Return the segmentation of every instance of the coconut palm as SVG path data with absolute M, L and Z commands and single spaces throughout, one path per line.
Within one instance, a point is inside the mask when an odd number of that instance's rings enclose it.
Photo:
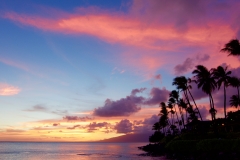
M 192 86 L 187 83 L 191 83 L 191 79 L 189 77 L 188 79 L 184 76 L 178 76 L 180 77 L 175 77 L 173 81 L 174 82 L 171 84 L 176 86 L 178 90 L 183 91 L 185 97 L 190 107 L 190 104 L 191 106 L 190 101 L 188 96 L 188 92 L 191 97 L 197 110 L 201 120 L 202 120 L 202 118 L 201 113 L 200 113 L 196 103 L 195 102 L 195 101 L 190 91 L 191 87 Z
M 230 105 L 235 107 L 238 108 L 239 104 L 239 100 L 238 95 L 232 95 L 230 99 Z
M 226 87 L 229 86 L 231 80 L 230 73 L 231 75 L 231 71 L 227 71 L 227 67 L 223 68 L 222 66 L 219 66 L 215 69 L 213 69 L 213 77 L 217 80 L 216 82 L 219 90 L 220 88 L 223 84 L 224 92 L 224 113 L 225 119 L 227 118 L 226 109 Z
M 181 116 L 184 127 L 185 129 L 185 124 L 184 121 L 185 123 L 184 118 L 183 111 L 182 111 L 184 108 L 186 115 L 186 121 L 187 119 L 187 104 L 184 99 L 180 98 L 182 99 L 179 99 L 178 105 L 181 113 L 182 113 L 182 118 Z
M 191 73 L 195 74 L 194 78 L 196 79 L 197 84 L 198 88 L 201 88 L 204 93 L 208 94 L 210 103 L 210 108 L 215 110 L 214 107 L 214 102 L 212 96 L 212 92 L 216 89 L 217 85 L 212 73 L 212 70 L 208 70 L 205 66 L 201 65 L 197 65 L 195 70 Z M 215 118 L 215 114 L 213 114 L 217 112 L 211 112 L 212 120 L 216 119 Z
M 240 81 L 240 79 L 237 77 L 232 77 L 230 80 L 230 84 L 232 87 L 236 87 L 237 89 L 238 96 L 237 94 L 238 105 L 239 103 L 240 105 L 240 99 L 239 95 L 240 97 L 239 93 Z
M 163 128 L 164 135 L 165 133 L 166 135 L 165 127 L 168 126 L 169 122 L 168 117 L 168 113 L 166 104 L 163 102 L 161 102 L 160 105 L 161 109 L 159 115 L 161 116 L 159 122 L 161 128 Z
M 174 111 L 176 114 L 177 120 L 178 125 L 179 123 L 179 129 L 180 127 L 180 122 L 178 116 L 178 114 L 176 108 L 176 104 L 178 103 L 179 95 L 177 91 L 175 90 L 171 91 L 171 92 L 169 96 L 170 97 L 168 103 L 169 104 L 173 106 L 174 107 Z
M 157 122 L 152 126 L 152 130 L 155 130 L 159 132 L 161 128 L 160 124 L 161 123 Z
M 229 53 L 229 55 L 238 56 L 240 55 L 240 44 L 238 39 L 234 39 L 230 40 L 227 44 L 226 43 L 223 49 L 221 49 L 221 51 Z

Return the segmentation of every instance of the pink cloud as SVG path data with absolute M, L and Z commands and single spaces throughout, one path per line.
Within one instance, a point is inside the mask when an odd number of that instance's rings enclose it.
M 4 83 L 0 83 L 0 95 L 3 96 L 9 96 L 18 94 L 21 90 L 19 87 L 14 86 Z
M 139 71 L 144 71 L 140 74 L 155 74 L 157 70 L 165 65 L 173 67 L 182 62 L 188 57 L 193 54 L 195 55 L 199 52 L 209 53 L 211 58 L 206 64 L 210 66 L 222 63 L 227 60 L 224 55 L 219 54 L 220 49 L 216 49 L 219 45 L 227 42 L 231 39 L 237 36 L 240 30 L 237 20 L 239 16 L 239 12 L 236 8 L 240 7 L 240 2 L 218 2 L 214 3 L 210 1 L 175 1 L 173 2 L 148 0 L 150 1 L 134 0 L 127 13 L 112 11 L 114 10 L 102 10 L 96 7 L 82 8 L 77 9 L 74 13 L 68 13 L 48 8 L 47 12 L 52 16 L 49 17 L 38 15 L 32 15 L 10 12 L 5 13 L 3 17 L 23 25 L 30 26 L 41 30 L 66 34 L 77 35 L 91 35 L 109 43 L 116 43 L 131 47 L 121 53 L 119 63 L 129 66 Z M 188 66 L 184 62 L 181 71 L 186 72 L 193 66 Z M 235 60 L 233 64 L 240 65 Z M 138 51 L 136 48 L 140 48 Z M 169 64 L 170 60 L 172 64 Z

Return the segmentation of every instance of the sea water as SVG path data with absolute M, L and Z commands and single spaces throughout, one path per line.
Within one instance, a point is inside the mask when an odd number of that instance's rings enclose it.
M 136 147 L 142 146 L 147 144 L 145 143 L 71 143 L 49 142 L 0 142 L 0 160 L 103 160 L 107 159 L 108 160 L 129 160 L 133 159 L 144 160 L 162 160 L 166 158 L 160 157 L 139 156 L 144 153 Z

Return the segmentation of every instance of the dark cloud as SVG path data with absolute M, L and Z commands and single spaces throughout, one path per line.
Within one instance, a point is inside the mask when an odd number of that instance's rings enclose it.
M 87 116 L 83 117 L 75 116 L 67 116 L 63 117 L 64 120 L 73 121 L 88 121 L 94 119 L 92 118 Z
M 210 57 L 209 55 L 205 54 L 199 54 L 194 58 L 186 58 L 186 60 L 181 64 L 176 65 L 174 68 L 175 75 L 181 75 L 185 73 L 186 73 L 191 70 L 198 64 L 208 60 Z
M 61 124 L 57 123 L 54 123 L 53 126 L 59 126 Z
M 192 58 L 188 58 L 182 63 L 184 64 L 179 64 L 174 67 L 174 70 L 176 75 L 180 75 L 184 73 L 185 73 L 191 69 L 195 66 L 194 64 L 194 60 Z
M 140 93 L 144 91 L 145 90 L 147 89 L 145 88 L 141 88 L 139 89 L 133 89 L 131 93 L 132 96 L 134 96 L 138 93 Z
M 125 120 L 121 120 L 120 122 L 116 124 L 114 128 L 117 132 L 118 133 L 129 133 L 133 131 L 132 128 L 133 130 L 133 124 L 127 119 L 123 119 Z
M 73 127 L 69 127 L 66 129 L 71 129 L 71 130 L 76 128 L 80 128 L 82 126 L 80 125 L 74 125 Z
M 143 124 L 148 125 L 152 125 L 157 122 L 159 121 L 159 116 L 155 115 L 153 115 L 149 118 L 144 119 Z
M 158 104 L 163 101 L 165 102 L 166 101 L 168 97 L 170 92 L 164 88 L 162 89 L 160 89 L 155 87 L 151 89 L 150 94 L 150 98 L 145 98 L 141 96 L 136 96 L 137 93 L 143 92 L 146 88 L 137 89 L 133 89 L 130 96 L 128 96 L 119 100 L 113 101 L 109 99 L 106 100 L 104 105 L 103 107 L 99 107 L 94 110 L 93 115 L 97 116 L 106 117 L 126 116 L 128 116 L 139 111 L 142 108 L 139 106 L 144 105 L 153 105 Z
M 44 106 L 39 104 L 40 105 L 36 105 L 29 109 L 23 111 L 34 111 L 32 112 L 36 111 L 40 111 L 45 112 L 49 110 Z
M 113 101 L 109 99 L 106 100 L 104 106 L 96 108 L 93 113 L 93 115 L 104 117 L 109 117 L 124 116 L 128 116 L 139 111 L 142 108 L 139 106 L 138 105 L 143 103 L 144 99 L 144 98 L 140 96 L 141 97 L 136 96 L 136 93 L 142 92 L 146 88 L 142 88 L 140 89 L 136 89 L 132 90 L 131 95 L 126 97 L 119 100 Z
M 161 103 L 159 102 L 163 102 L 167 101 L 170 92 L 164 88 L 163 89 L 155 88 L 155 87 L 151 89 L 150 94 L 151 97 L 147 99 L 144 103 L 144 104 L 151 105 L 155 105 Z
M 96 128 L 101 128 L 105 127 L 107 130 L 109 125 L 110 127 L 110 123 L 105 122 L 101 122 L 97 123 L 98 122 L 94 122 L 92 123 L 91 123 L 87 126 L 88 130 L 88 132 L 92 132 L 93 131 L 98 129 Z

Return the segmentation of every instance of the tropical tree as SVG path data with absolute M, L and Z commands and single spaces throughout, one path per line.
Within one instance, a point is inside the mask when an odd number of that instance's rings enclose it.
M 185 97 L 190 107 L 190 104 L 191 106 L 190 101 L 188 96 L 188 92 L 191 97 L 197 110 L 201 120 L 202 120 L 202 117 L 200 112 L 194 99 L 190 91 L 191 87 L 192 86 L 188 84 L 191 83 L 191 79 L 189 77 L 188 79 L 184 76 L 178 76 L 180 77 L 175 77 L 173 81 L 172 85 L 175 85 L 176 86 L 178 90 L 183 91 Z
M 160 124 L 161 123 L 157 122 L 153 125 L 152 130 L 155 130 L 159 132 L 161 128 Z
M 184 108 L 186 115 L 186 121 L 187 119 L 187 104 L 184 100 L 184 99 L 181 98 L 181 100 L 180 98 L 178 104 L 180 111 L 181 114 L 182 112 L 181 116 L 184 127 L 185 129 L 185 123 L 184 119 L 183 110 Z
M 205 66 L 201 65 L 197 65 L 195 70 L 192 72 L 195 76 L 194 77 L 196 81 L 198 88 L 201 88 L 204 93 L 208 94 L 210 103 L 210 108 L 212 119 L 213 121 L 215 118 L 216 111 L 214 107 L 214 103 L 212 95 L 212 92 L 216 89 L 217 85 L 212 73 L 212 70 L 208 70 Z
M 238 39 L 234 39 L 230 40 L 227 44 L 226 43 L 223 49 L 221 49 L 221 51 L 229 53 L 229 55 L 238 56 L 240 55 L 240 44 Z
M 226 107 L 226 87 L 228 87 L 230 83 L 232 77 L 230 77 L 231 71 L 227 71 L 227 67 L 223 68 L 222 66 L 219 66 L 215 69 L 214 67 L 213 72 L 213 77 L 217 80 L 216 82 L 218 87 L 218 91 L 223 84 L 224 92 L 224 113 L 225 119 L 227 118 Z
M 174 110 L 175 114 L 176 112 L 177 122 L 179 126 L 180 131 L 181 129 L 181 127 L 180 127 L 182 123 L 179 121 L 178 112 L 177 114 L 176 105 L 178 104 L 179 94 L 176 90 L 173 90 L 169 95 L 170 99 L 169 97 L 168 104 L 172 106 L 173 106 L 175 111 Z M 179 108 L 178 109 L 180 112 Z
M 166 104 L 163 102 L 161 102 L 160 105 L 161 109 L 159 115 L 161 116 L 159 122 L 161 128 L 162 126 L 164 134 L 166 134 L 166 132 L 165 127 L 168 126 L 169 123 L 168 118 L 168 112 Z
M 230 99 L 230 105 L 235 107 L 238 108 L 239 104 L 239 100 L 238 95 L 232 95 Z
M 236 87 L 237 89 L 237 94 L 238 92 L 237 97 L 237 103 L 239 106 L 240 102 L 240 96 L 239 98 L 240 95 L 239 94 L 240 80 L 238 77 L 232 77 L 230 80 L 230 84 L 232 87 Z

